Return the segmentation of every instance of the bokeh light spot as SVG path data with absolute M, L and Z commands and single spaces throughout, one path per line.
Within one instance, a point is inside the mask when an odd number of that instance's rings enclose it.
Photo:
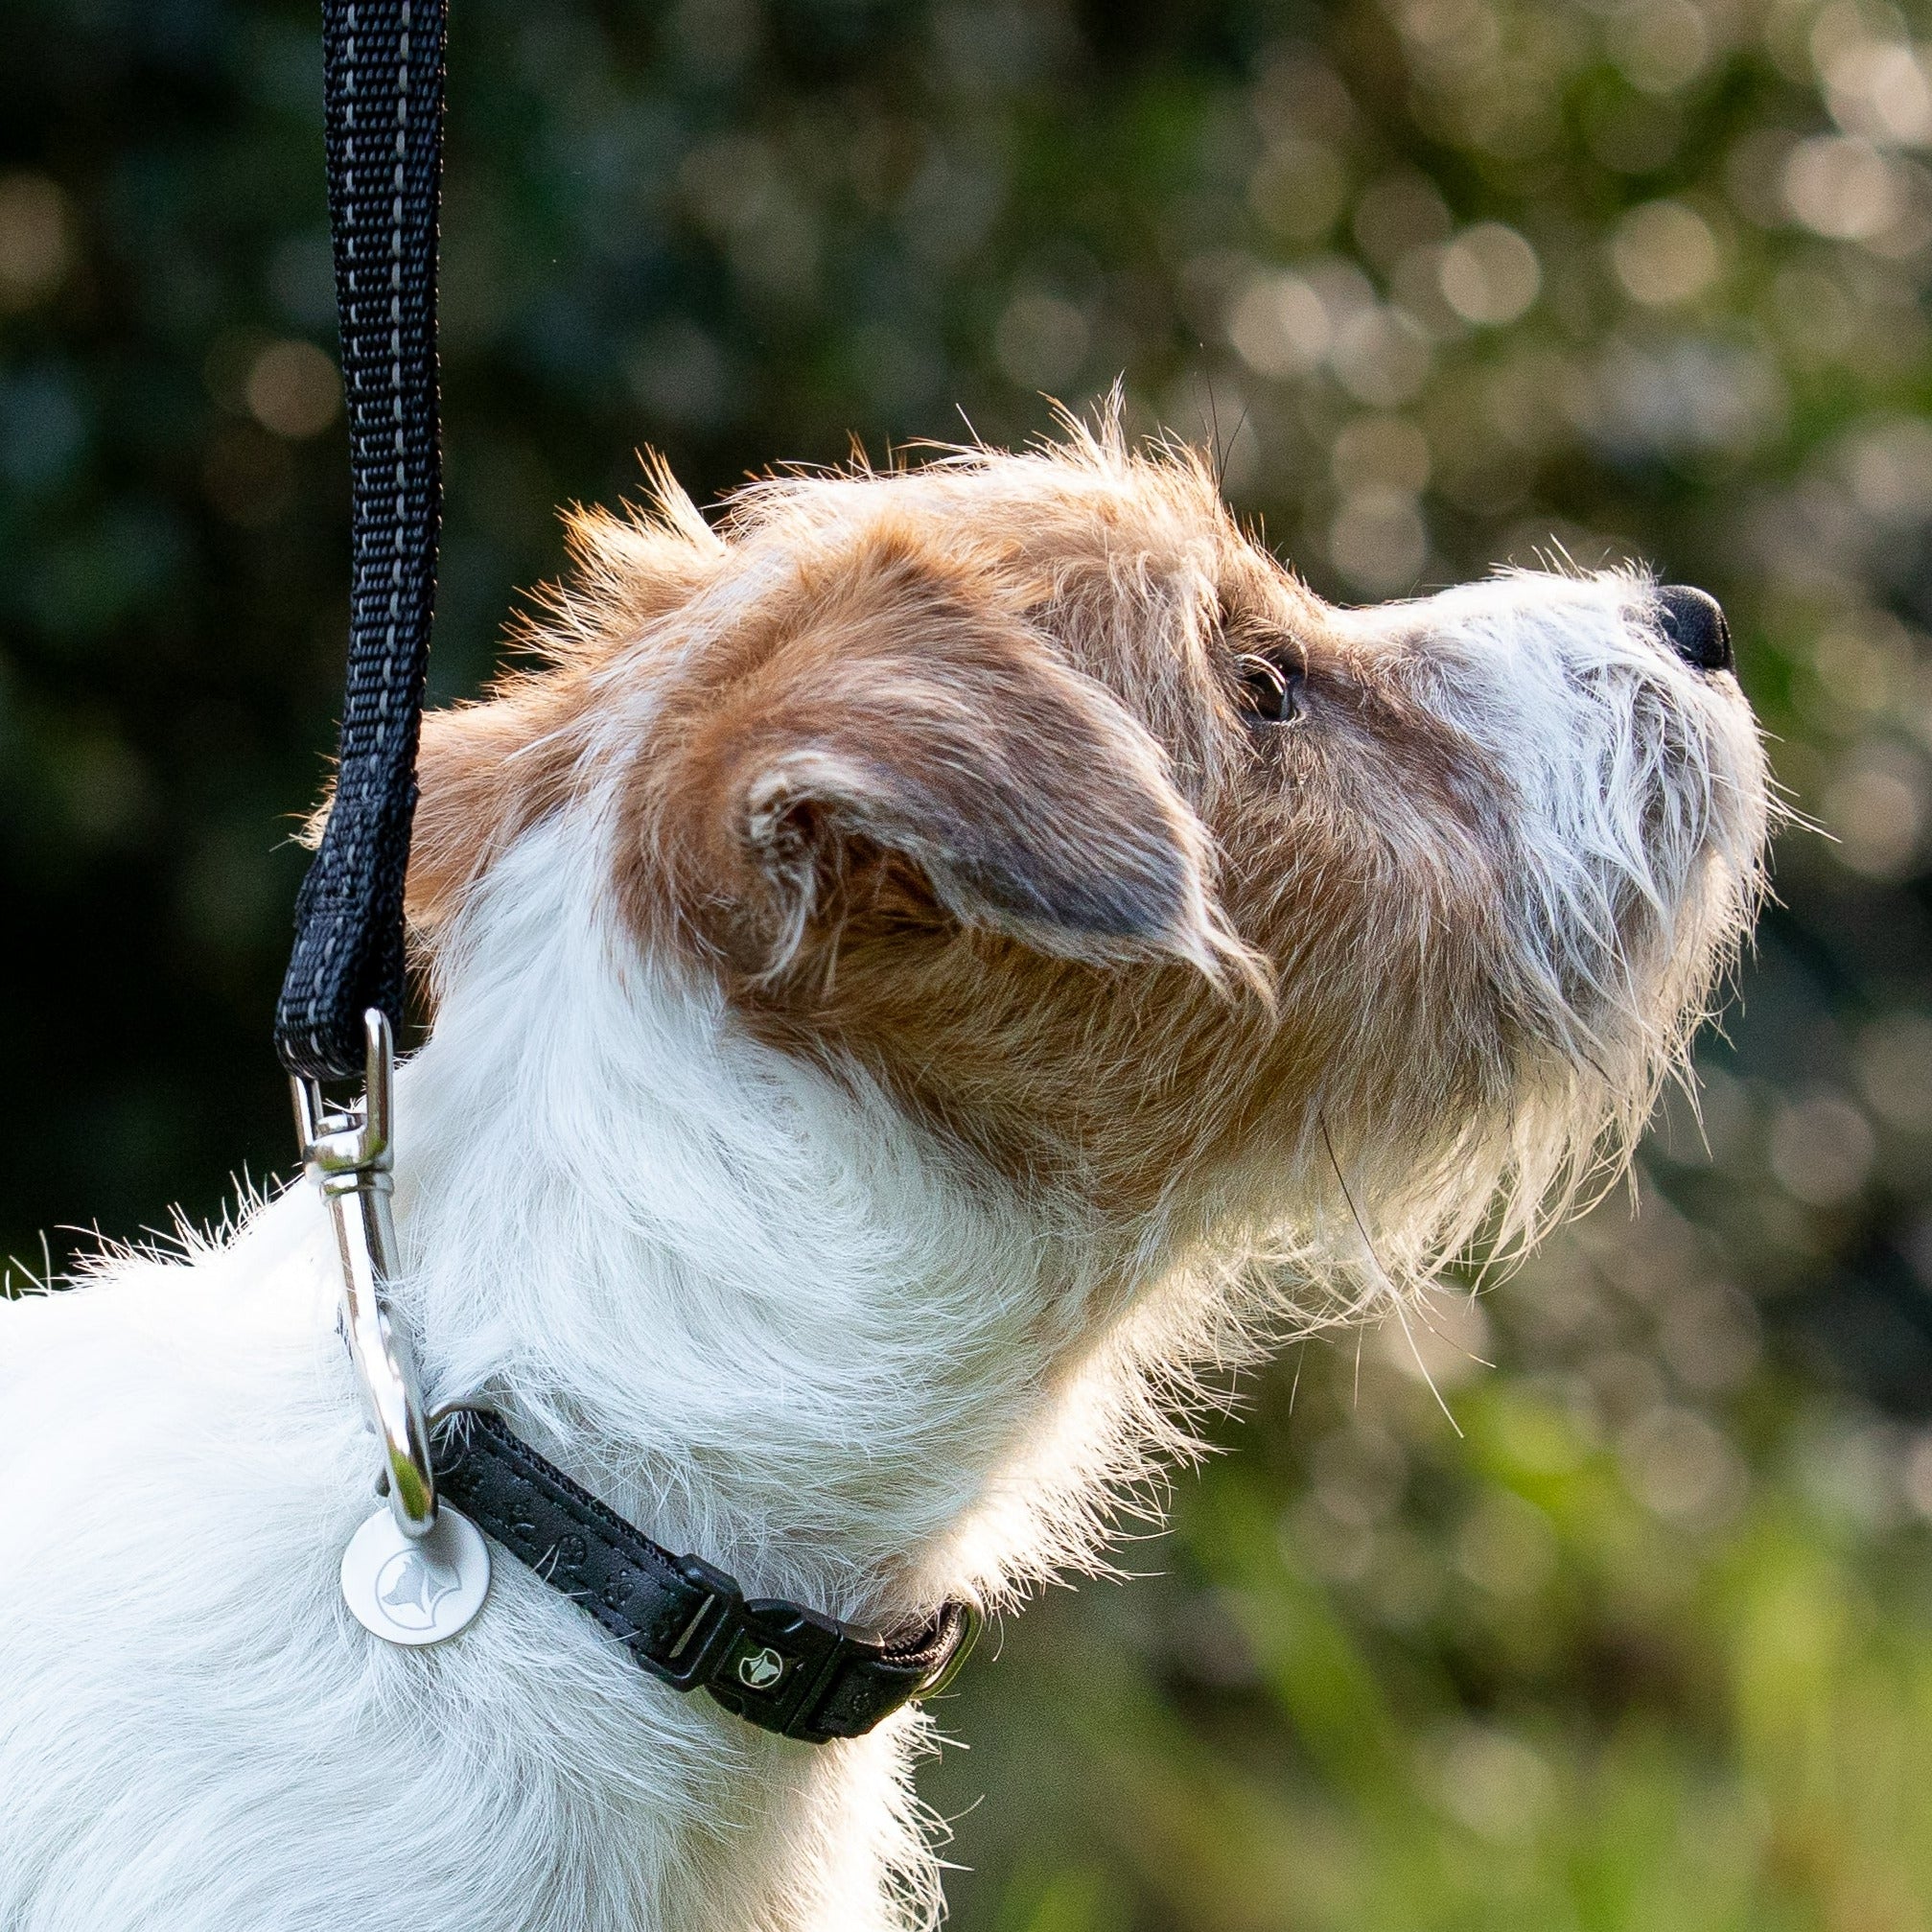
M 41 175 L 22 172 L 0 176 L 0 312 L 24 310 L 58 290 L 71 265 L 71 220 L 65 196 L 55 182 Z
M 1829 1092 L 1819 1092 L 1781 1106 L 1773 1124 L 1769 1152 L 1772 1174 L 1786 1193 L 1805 1205 L 1822 1208 L 1836 1207 L 1854 1198 L 1865 1186 L 1876 1154 L 1875 1137 L 1864 1114 L 1845 1097 Z
M 1619 1441 L 1619 1455 L 1634 1493 L 1659 1516 L 1708 1527 L 1732 1513 L 1742 1501 L 1749 1480 L 1740 1459 L 1719 1430 L 1705 1417 L 1690 1410 L 1665 1406 L 1651 1411 L 1633 1425 Z
M 1336 569 L 1357 589 L 1373 595 L 1394 594 L 1412 589 L 1428 558 L 1428 531 L 1413 495 L 1381 486 L 1368 486 L 1345 497 L 1331 525 L 1328 540 L 1329 556 Z
M 1473 1723 L 1455 1726 L 1436 1753 L 1434 1787 L 1438 1803 L 1447 1814 L 1480 1837 L 1497 1841 L 1522 1841 L 1533 1838 L 1551 1798 L 1551 1775 L 1544 1758 L 1527 1743 L 1501 1731 Z
M 1428 382 L 1433 357 L 1428 335 L 1413 318 L 1397 310 L 1375 305 L 1353 315 L 1338 329 L 1330 362 L 1343 388 L 1358 401 L 1377 408 L 1398 408 L 1420 394 Z
M 1614 230 L 1610 243 L 1611 262 L 1618 283 L 1632 300 L 1646 306 L 1664 307 L 1688 302 L 1704 293 L 1717 278 L 1721 265 L 1717 243 L 1708 222 L 1693 210 L 1672 200 L 1657 200 L 1631 210 Z
M 248 410 L 263 427 L 283 437 L 296 441 L 318 434 L 335 420 L 341 401 L 341 384 L 334 361 L 320 348 L 301 338 L 271 343 L 256 357 L 245 380 L 244 395 Z
M 999 318 L 994 335 L 995 353 L 1001 368 L 1015 384 L 1026 388 L 1054 390 L 1070 382 L 1078 374 L 1087 353 L 1091 334 L 1085 314 L 1072 303 L 1041 291 L 1023 291 L 1014 295 Z
M 1453 310 L 1470 323 L 1496 326 L 1515 322 L 1530 309 L 1541 289 L 1542 275 L 1537 254 L 1525 239 L 1503 223 L 1484 222 L 1462 232 L 1443 252 L 1438 273 L 1442 294 Z
M 1867 240 L 1882 234 L 1902 213 L 1902 195 L 1893 163 L 1866 140 L 1821 134 L 1798 143 L 1785 161 L 1782 181 L 1785 203 L 1798 221 L 1821 235 L 1840 240 Z
M 1860 1092 L 1874 1110 L 1891 1126 L 1914 1132 L 1932 1131 L 1932 1014 L 1907 1010 L 1887 1014 L 1868 1024 L 1858 1036 L 1854 1059 Z
M 1347 174 L 1336 151 L 1324 143 L 1291 136 L 1270 147 L 1252 172 L 1247 188 L 1247 203 L 1265 226 L 1282 239 L 1305 244 L 1317 242 L 1327 235 L 1340 214 L 1347 191 Z
M 1926 782 L 1921 767 L 1902 755 L 1873 749 L 1860 756 L 1831 780 L 1823 799 L 1822 820 L 1827 831 L 1839 841 L 1835 850 L 1842 865 L 1867 877 L 1880 880 L 1901 878 L 1914 869 L 1927 817 Z
M 1612 15 L 1605 37 L 1612 57 L 1633 86 L 1649 93 L 1667 94 L 1683 88 L 1703 73 L 1713 53 L 1711 31 L 1703 12 L 1686 0 L 1640 0 L 1640 4 L 1627 6 Z
M 1327 308 L 1313 287 L 1299 275 L 1283 273 L 1259 276 L 1241 290 L 1231 307 L 1227 326 L 1228 338 L 1244 361 L 1258 374 L 1280 381 L 1306 372 L 1321 362 L 1331 344 L 1333 334 Z

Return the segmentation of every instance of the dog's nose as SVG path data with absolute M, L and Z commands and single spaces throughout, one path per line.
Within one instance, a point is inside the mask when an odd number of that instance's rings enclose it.
M 1674 651 L 1687 662 L 1704 670 L 1728 670 L 1734 665 L 1734 651 L 1728 623 L 1719 603 L 1706 593 L 1688 586 L 1667 586 L 1656 593 L 1663 633 Z

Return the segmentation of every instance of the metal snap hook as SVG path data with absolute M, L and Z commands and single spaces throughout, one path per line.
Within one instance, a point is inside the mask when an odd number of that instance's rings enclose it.
M 400 1270 L 391 1202 L 393 1183 L 393 1039 L 388 1018 L 380 1009 L 365 1011 L 365 1092 L 360 1106 L 328 1107 L 317 1082 L 300 1075 L 291 1078 L 295 1115 L 305 1170 L 321 1189 L 335 1228 L 342 1277 L 340 1323 L 383 1450 L 388 1500 L 398 1530 L 413 1540 L 426 1536 L 436 1523 L 437 1500 L 427 1426 L 407 1338 L 391 1322 L 385 1304 L 386 1288 Z

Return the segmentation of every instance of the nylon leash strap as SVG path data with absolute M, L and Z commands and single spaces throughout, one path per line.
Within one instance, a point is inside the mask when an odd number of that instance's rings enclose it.
M 305 1167 L 329 1206 L 342 1270 L 341 1327 L 383 1450 L 388 1502 L 361 1526 L 342 1556 L 343 1597 L 363 1626 L 393 1643 L 421 1644 L 457 1634 L 482 1608 L 490 1582 L 487 1535 L 601 1623 L 641 1667 L 679 1691 L 700 1688 L 748 1722 L 810 1743 L 861 1734 L 906 1702 L 940 1689 L 968 1654 L 979 1620 L 968 1605 L 949 1601 L 913 1630 L 882 1637 L 780 1599 L 747 1599 L 733 1578 L 695 1557 L 671 1555 L 592 1496 L 488 1412 L 449 1415 L 431 1437 L 403 1329 L 390 1320 L 385 1292 L 399 1267 L 392 1213 L 391 1070 L 406 996 L 404 900 L 440 532 L 440 434 L 436 360 L 436 281 L 447 0 L 323 0 L 326 152 L 342 372 L 351 447 L 352 595 L 347 677 L 335 794 L 323 837 L 297 899 L 296 937 L 275 1020 L 276 1051 L 292 1079 Z M 331 1107 L 320 1083 L 362 1076 L 361 1104 Z
M 289 1072 L 316 1080 L 360 1076 L 364 1066 L 364 1013 L 378 1008 L 400 1033 L 405 1000 L 403 896 L 416 790 L 415 762 L 433 609 L 441 510 L 441 466 L 436 359 L 436 273 L 444 90 L 446 0 L 323 0 L 327 175 L 352 476 L 352 593 L 347 681 L 333 809 L 297 902 L 297 935 L 276 1014 L 276 1050 Z

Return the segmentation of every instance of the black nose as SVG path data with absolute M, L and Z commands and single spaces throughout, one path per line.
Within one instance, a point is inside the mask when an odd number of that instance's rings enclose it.
M 1734 651 L 1728 624 L 1718 601 L 1702 591 L 1687 586 L 1667 586 L 1656 593 L 1662 631 L 1675 652 L 1688 663 L 1707 670 L 1727 670 L 1734 665 Z

